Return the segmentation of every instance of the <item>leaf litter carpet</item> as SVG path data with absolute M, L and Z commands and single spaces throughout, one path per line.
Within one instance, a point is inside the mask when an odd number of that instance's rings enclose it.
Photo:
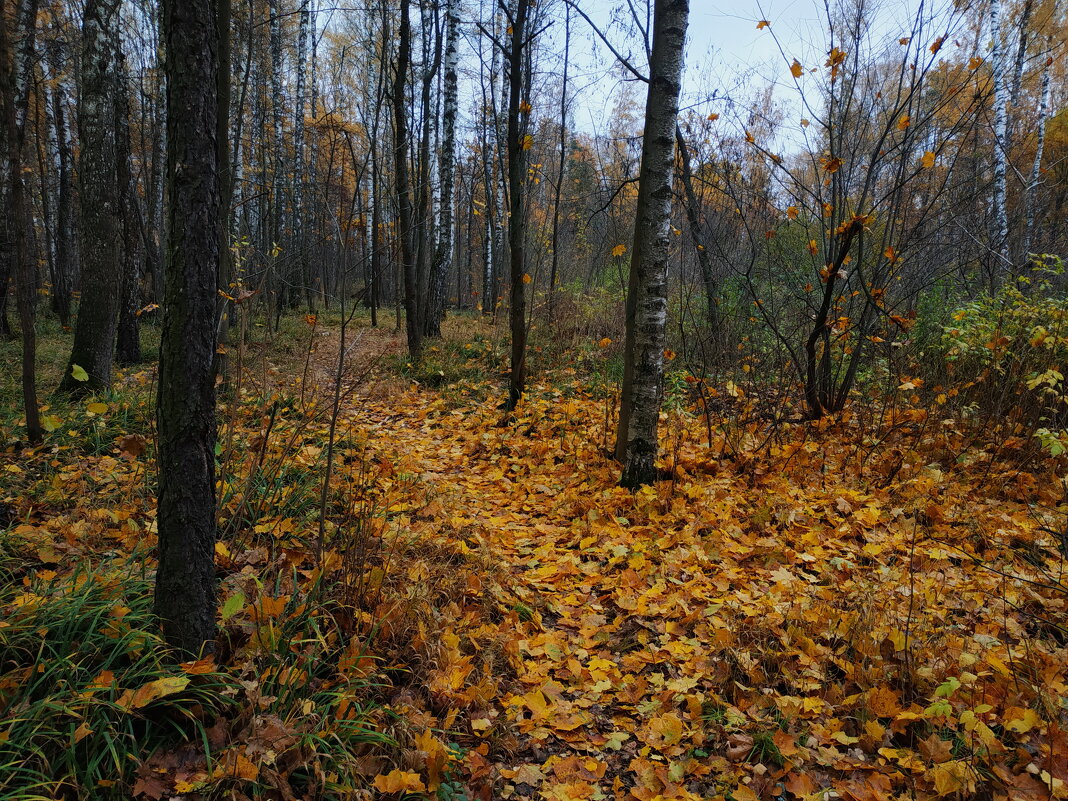
M 403 640 L 405 653 L 425 653 L 419 678 L 395 697 L 394 712 L 451 747 L 448 766 L 424 750 L 403 770 L 375 779 L 383 792 L 422 786 L 438 792 L 445 776 L 459 776 L 475 798 L 603 799 L 757 799 L 1068 798 L 1064 557 L 1052 526 L 1061 491 L 1052 477 L 1024 473 L 977 447 L 961 458 L 963 437 L 953 430 L 888 422 L 876 449 L 846 424 L 785 426 L 773 444 L 757 451 L 755 432 L 734 432 L 732 456 L 726 459 L 722 432 L 709 449 L 702 420 L 674 413 L 663 424 L 675 478 L 633 494 L 616 487 L 619 466 L 608 459 L 605 403 L 566 373 L 532 389 L 513 421 L 502 427 L 496 399 L 457 388 L 361 392 L 346 405 L 346 424 L 374 465 L 394 533 L 409 554 L 432 549 L 449 553 L 451 591 L 427 602 L 428 569 L 418 558 L 398 559 L 392 568 L 423 602 L 380 610 L 382 640 Z

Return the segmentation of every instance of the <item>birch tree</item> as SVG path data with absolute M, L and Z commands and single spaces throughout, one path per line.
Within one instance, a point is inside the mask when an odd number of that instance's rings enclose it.
M 1002 0 L 991 0 L 989 18 L 991 41 L 991 63 L 994 95 L 993 106 L 994 127 L 993 178 L 990 229 L 990 249 L 995 261 L 991 277 L 1003 271 L 1011 264 L 1008 254 L 1007 174 L 1008 166 L 1008 112 L 1009 94 L 1006 79 L 1002 25 Z
M 452 266 L 454 243 L 454 210 L 457 114 L 458 110 L 458 72 L 459 0 L 447 0 L 445 9 L 446 27 L 443 84 L 442 141 L 439 163 L 439 239 L 431 270 L 425 327 L 428 336 L 440 336 L 444 307 L 445 284 Z
M 662 396 L 667 308 L 667 273 L 671 247 L 670 236 L 676 132 L 690 0 L 655 0 L 653 30 L 638 195 L 627 300 L 624 377 L 616 451 L 624 465 L 620 485 L 633 489 L 655 481 L 658 449 L 658 422 Z

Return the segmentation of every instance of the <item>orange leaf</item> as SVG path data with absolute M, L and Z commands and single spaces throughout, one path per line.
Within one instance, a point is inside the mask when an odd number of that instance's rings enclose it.
M 807 773 L 801 773 L 791 772 L 784 783 L 785 789 L 797 798 L 804 798 L 809 796 L 816 792 L 819 788 L 815 781 L 809 777 Z
M 176 676 L 162 678 L 145 684 L 136 690 L 125 690 L 117 701 L 117 705 L 127 710 L 139 709 L 162 697 L 182 691 L 189 684 L 190 680 L 188 676 Z
M 216 669 L 213 657 L 208 657 L 199 660 L 182 663 L 180 666 L 183 672 L 189 675 L 200 675 L 210 673 Z

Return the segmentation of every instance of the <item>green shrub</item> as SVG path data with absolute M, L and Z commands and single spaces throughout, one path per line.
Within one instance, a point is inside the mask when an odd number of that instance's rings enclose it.
M 1068 399 L 1064 385 L 1064 371 L 1068 366 L 1068 299 L 1052 293 L 1051 278 L 1063 274 L 1063 263 L 1058 257 L 1044 256 L 1036 259 L 1030 275 L 1002 287 L 996 294 L 983 296 L 957 308 L 942 332 L 941 348 L 947 369 L 967 398 L 985 413 L 1007 415 L 1013 422 L 1023 422 L 1033 427 L 1040 422 L 1052 422 L 1061 426 L 1068 417 Z

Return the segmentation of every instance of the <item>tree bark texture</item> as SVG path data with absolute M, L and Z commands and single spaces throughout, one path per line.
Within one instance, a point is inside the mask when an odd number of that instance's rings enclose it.
M 431 269 L 425 325 L 427 336 L 440 336 L 445 304 L 445 284 L 452 265 L 454 235 L 453 229 L 455 182 L 456 140 L 456 127 L 458 107 L 458 51 L 459 29 L 459 0 L 448 0 L 445 9 L 446 32 L 443 83 L 442 140 L 439 168 L 440 200 L 439 240 Z
M 638 197 L 628 294 L 625 370 L 617 448 L 624 463 L 620 485 L 633 489 L 652 482 L 656 477 L 655 463 L 658 451 L 658 423 L 662 394 L 667 307 L 667 274 L 670 251 L 670 226 L 677 118 L 690 0 L 656 0 Z
M 990 249 L 995 260 L 992 275 L 997 275 L 1011 266 L 1008 251 L 1007 172 L 1008 168 L 1008 112 L 1009 94 L 1006 77 L 1004 46 L 1002 39 L 1002 0 L 991 0 L 989 18 L 992 41 L 992 76 L 994 92 L 994 159 L 990 238 Z
M 122 247 L 123 263 L 121 285 L 121 303 L 118 320 L 116 356 L 120 365 L 135 365 L 142 361 L 138 312 L 141 307 L 141 283 L 144 255 L 141 237 L 142 223 L 135 176 L 133 172 L 129 104 L 125 66 L 120 58 L 121 82 L 116 86 L 115 107 L 115 126 L 117 165 L 117 181 L 122 232 Z
M 525 267 L 524 191 L 526 179 L 526 163 L 520 109 L 523 93 L 526 24 L 529 5 L 529 0 L 518 0 L 512 24 L 508 63 L 509 90 L 507 120 L 507 136 L 509 207 L 508 239 L 511 287 L 509 316 L 511 340 L 509 391 L 506 407 L 508 411 L 515 409 L 525 390 L 527 368 L 526 361 L 527 328 L 526 323 L 526 282 L 528 278 Z
M 676 136 L 679 153 L 682 179 L 686 200 L 686 211 L 692 242 L 695 249 L 705 291 L 706 307 L 706 321 L 714 334 L 718 324 L 717 289 L 709 252 L 703 242 L 700 220 L 700 211 L 701 205 L 694 188 L 692 166 L 689 150 L 681 129 L 676 127 Z
M 215 633 L 216 589 L 213 560 L 216 535 L 215 452 L 216 433 L 214 368 L 217 279 L 220 242 L 220 178 L 217 165 L 218 61 L 215 0 L 165 0 L 163 29 L 166 44 L 167 115 L 165 291 L 157 405 L 158 435 L 158 510 L 159 566 L 156 579 L 155 610 L 162 620 L 166 641 L 183 652 L 196 654 L 213 650 Z
M 21 0 L 15 6 L 15 33 L 21 37 L 13 70 L 6 69 L 10 61 L 6 2 L 0 0 L 0 64 L 6 68 L 1 87 L 7 161 L 5 165 L 8 207 L 5 211 L 7 234 L 10 240 L 8 251 L 16 273 L 17 283 L 17 301 L 22 339 L 22 389 L 28 441 L 39 443 L 43 438 L 36 392 L 36 336 L 34 314 L 37 287 L 35 259 L 31 243 L 31 218 L 22 164 L 29 95 L 29 82 L 34 54 L 38 0 Z M 1 288 L 6 294 L 7 282 L 6 276 Z
M 60 386 L 61 391 L 80 393 L 109 389 L 111 383 L 120 305 L 123 263 L 123 234 L 119 184 L 115 105 L 119 84 L 118 33 L 120 0 L 87 0 L 83 17 L 81 44 L 81 85 L 78 101 L 78 124 L 80 140 L 78 171 L 80 208 L 79 225 L 81 268 L 81 294 L 70 361 Z M 76 364 L 88 374 L 88 381 L 77 381 L 72 372 Z
M 400 235 L 400 252 L 404 289 L 404 304 L 406 320 L 406 331 L 409 354 L 414 363 L 421 359 L 423 331 L 420 318 L 419 285 L 416 264 L 414 223 L 409 168 L 409 132 L 405 99 L 407 79 L 411 60 L 410 0 L 401 0 L 401 8 L 397 42 L 398 48 L 391 98 L 395 124 L 394 162 Z

